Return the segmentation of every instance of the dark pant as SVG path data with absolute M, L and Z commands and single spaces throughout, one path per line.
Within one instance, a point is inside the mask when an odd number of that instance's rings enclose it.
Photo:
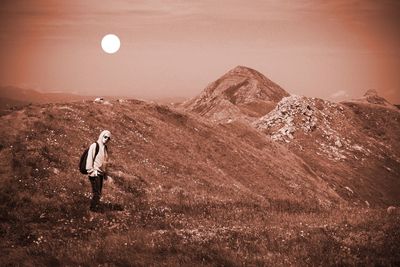
M 103 183 L 103 176 L 96 176 L 94 177 L 89 177 L 92 187 L 92 198 L 90 208 L 92 210 L 97 210 L 99 207 L 100 200 Z

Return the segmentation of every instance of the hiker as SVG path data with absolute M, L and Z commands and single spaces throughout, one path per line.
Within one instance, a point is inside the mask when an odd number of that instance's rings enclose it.
M 86 167 L 87 172 L 92 186 L 92 190 L 93 194 L 90 206 L 90 211 L 99 211 L 99 207 L 103 182 L 104 179 L 106 179 L 106 165 L 108 157 L 107 148 L 106 144 L 110 141 L 111 137 L 110 131 L 106 130 L 101 132 L 97 141 L 98 147 L 98 151 L 96 156 L 96 143 L 93 143 L 89 148 L 87 156 Z

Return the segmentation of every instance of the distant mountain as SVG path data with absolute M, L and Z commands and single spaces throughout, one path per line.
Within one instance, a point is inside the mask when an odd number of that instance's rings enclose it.
M 389 108 L 396 108 L 396 106 L 392 104 L 384 98 L 380 96 L 379 96 L 377 91 L 373 89 L 368 89 L 370 90 L 367 90 L 363 97 L 357 99 L 353 99 L 340 102 L 343 103 L 352 103 L 356 102 L 357 103 L 361 103 L 377 105 L 383 106 Z
M 89 99 L 93 99 L 93 96 L 85 96 L 67 93 L 38 92 L 37 90 L 21 88 L 12 86 L 4 86 L 0 88 L 0 98 L 12 100 L 17 101 L 23 103 L 45 103 L 66 102 Z
M 12 99 L 5 97 L 0 97 L 0 106 L 3 108 L 9 108 L 21 106 L 29 104 L 31 102 L 25 101 L 24 101 Z
M 243 66 L 237 66 L 217 80 L 212 83 L 198 96 L 186 102 L 181 105 L 187 110 L 192 111 L 214 121 L 242 120 L 247 121 L 252 121 L 256 118 L 266 114 L 273 109 L 282 98 L 289 95 L 286 91 L 257 71 Z
M 181 104 L 182 103 L 188 99 L 184 97 L 163 97 L 161 98 L 154 98 L 149 101 L 151 101 L 158 104 L 163 105 L 168 105 L 177 106 Z
M 33 104 L 57 103 L 77 101 L 88 100 L 92 100 L 100 96 L 81 95 L 69 93 L 44 92 L 40 92 L 36 90 L 16 87 L 14 86 L 4 86 L 0 88 L 0 114 L 7 114 L 12 110 L 26 105 Z M 126 99 L 129 97 L 119 96 L 102 96 L 107 100 Z

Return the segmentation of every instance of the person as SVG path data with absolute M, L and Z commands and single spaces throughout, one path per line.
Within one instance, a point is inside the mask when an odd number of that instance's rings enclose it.
M 96 143 L 93 143 L 89 148 L 86 165 L 86 169 L 89 175 L 89 179 L 92 187 L 92 197 L 90 205 L 90 210 L 94 212 L 100 211 L 100 203 L 101 193 L 103 185 L 103 181 L 106 177 L 106 168 L 108 157 L 107 147 L 106 145 L 111 139 L 111 134 L 109 130 L 105 130 L 100 133 L 97 143 L 99 145 L 99 149 L 97 154 L 95 158 L 96 150 Z

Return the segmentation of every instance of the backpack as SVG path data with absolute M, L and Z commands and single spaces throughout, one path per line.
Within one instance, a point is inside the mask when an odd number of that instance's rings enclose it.
M 85 150 L 81 156 L 80 159 L 79 165 L 79 169 L 82 174 L 88 174 L 87 169 L 86 171 L 86 167 L 88 152 L 90 147 L 86 149 Z M 95 159 L 99 151 L 99 145 L 96 141 L 96 147 L 95 154 L 93 160 Z

